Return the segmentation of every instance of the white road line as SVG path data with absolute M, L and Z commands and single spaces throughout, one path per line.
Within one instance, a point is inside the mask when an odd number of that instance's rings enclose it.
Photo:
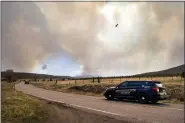
M 103 113 L 112 115 L 122 117 L 122 118 L 126 117 L 126 116 L 111 112 L 101 110 L 97 109 L 95 109 L 87 107 L 74 104 L 68 104 L 64 102 L 60 101 L 47 98 L 38 96 L 34 96 L 36 97 L 50 101 L 55 102 L 66 105 L 72 108 L 79 108 L 86 109 L 94 111 Z M 159 123 L 157 122 L 153 122 L 155 121 L 151 122 L 146 121 L 144 122 L 151 123 Z M 137 118 L 137 121 L 144 121 L 141 119 Z M 128 117 L 127 117 L 128 119 L 130 118 Z M 132 119 L 133 121 L 133 118 Z
M 40 97 L 38 98 L 46 99 L 47 100 L 56 102 L 69 105 L 70 106 L 82 108 L 91 110 L 105 113 L 119 116 L 124 116 L 116 113 L 114 113 L 105 111 L 97 109 L 95 109 L 91 108 L 78 105 L 74 104 L 68 104 L 64 102 L 59 101 L 50 99 L 44 97 Z M 181 110 L 181 111 L 185 109 L 174 108 L 162 107 L 149 106 L 147 107 L 156 108 L 162 108 L 174 110 Z M 37 95 L 37 97 L 38 97 L 38 96 Z
M 94 111 L 103 112 L 103 113 L 112 114 L 112 115 L 122 116 L 123 115 L 117 114 L 117 113 L 111 113 L 112 112 L 102 111 L 102 110 L 98 110 L 98 109 L 92 109 L 92 108 L 88 108 L 88 107 L 80 106 L 80 105 L 75 105 L 75 104 L 68 104 L 68 105 L 74 106 L 74 107 L 84 108 L 84 109 L 94 110 Z M 164 108 L 164 109 L 170 109 L 170 110 L 179 110 L 179 111 L 183 111 L 184 109 L 180 109 L 180 108 L 170 108 L 170 107 L 156 107 L 156 106 L 147 106 L 147 107 L 152 107 L 152 108 Z M 45 99 L 50 101 L 58 102 L 58 103 L 63 103 L 64 104 L 64 102 L 58 101 L 56 100 L 49 99 L 44 97 L 39 97 L 39 98 Z M 38 96 L 37 96 L 38 97 Z M 65 103 L 66 104 L 66 103 Z M 141 106 L 142 107 L 142 106 Z
M 177 108 L 173 108 L 163 107 L 159 107 L 157 108 L 162 108 L 175 110 L 179 110 L 183 111 L 184 109 Z M 154 105 L 153 107 L 155 107 Z
M 109 114 L 114 115 L 120 116 L 122 117 L 124 116 L 116 113 L 114 113 L 105 111 L 97 109 L 95 109 L 91 108 L 78 105 L 72 104 L 67 104 L 67 103 L 56 100 L 51 99 L 43 97 L 36 96 L 38 97 L 46 100 L 55 102 L 68 105 L 69 106 L 81 108 L 95 111 Z
M 33 95 L 31 93 L 27 92 L 28 95 L 30 95 L 37 97 L 41 99 L 47 100 L 53 102 L 59 103 L 60 104 L 64 104 L 64 107 L 66 104 L 66 106 L 74 108 L 78 108 L 85 109 L 93 111 L 100 112 L 106 114 L 108 114 L 121 117 L 124 118 L 125 117 L 126 118 L 127 117 L 129 121 L 129 117 L 116 113 L 112 112 L 110 112 L 102 110 L 91 108 L 79 105 L 66 103 L 64 102 L 52 99 L 51 99 L 44 97 L 36 95 L 33 94 Z M 183 109 L 174 108 L 162 107 L 157 107 L 160 108 L 170 109 L 177 110 L 185 110 Z M 152 123 L 159 123 L 154 121 L 153 121 Z M 142 121 L 141 119 L 137 119 L 138 122 L 139 120 Z M 151 107 L 155 107 L 153 106 L 148 106 Z

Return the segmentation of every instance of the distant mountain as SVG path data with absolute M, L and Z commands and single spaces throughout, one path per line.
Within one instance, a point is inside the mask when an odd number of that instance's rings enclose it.
M 53 79 L 67 79 L 65 78 L 72 79 L 89 78 L 98 77 L 98 75 L 83 75 L 71 77 L 72 76 L 58 76 L 43 74 L 31 73 L 15 72 L 1 72 L 1 77 L 4 78 L 9 75 L 11 74 L 12 75 L 17 78 L 22 79 L 35 79 L 33 78 L 38 79 L 38 78 L 42 79 L 43 78 L 48 79 L 52 78 Z M 144 77 L 161 76 L 174 76 L 181 75 L 184 71 L 184 69 L 185 65 L 180 65 L 178 66 L 164 70 L 152 72 L 150 72 L 139 74 L 133 75 L 128 77 Z M 102 77 L 105 78 L 114 78 L 112 77 Z M 114 77 L 116 78 L 119 76 L 115 77 L 117 76 Z M 124 76 L 127 77 L 129 76 Z
M 79 75 L 77 76 L 72 77 L 74 78 L 87 78 L 98 77 L 98 75 Z
M 180 65 L 178 66 L 164 70 L 152 72 L 149 72 L 140 74 L 132 75 L 135 76 L 174 76 L 179 75 L 183 74 L 181 73 L 185 71 L 184 70 L 185 65 Z
M 48 78 L 57 79 L 72 78 L 69 76 L 58 76 L 43 74 L 31 73 L 17 72 L 1 72 L 1 74 L 2 78 L 6 78 L 4 77 L 11 75 L 17 78 L 22 79 L 30 79 L 37 78 L 35 79 L 42 78 L 46 78 L 50 79 Z

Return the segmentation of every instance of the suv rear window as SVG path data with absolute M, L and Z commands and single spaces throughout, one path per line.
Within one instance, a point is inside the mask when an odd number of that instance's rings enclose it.
M 163 87 L 162 83 L 160 82 L 154 82 L 157 87 Z

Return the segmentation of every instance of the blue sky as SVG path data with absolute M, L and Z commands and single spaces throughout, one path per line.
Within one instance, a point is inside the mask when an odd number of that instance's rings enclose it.
M 74 58 L 73 58 L 68 54 L 61 54 L 63 55 L 59 56 L 56 58 L 49 59 L 47 60 L 35 69 L 34 72 L 35 73 L 49 74 L 54 75 L 67 75 L 72 76 L 79 75 L 81 72 L 80 64 L 77 63 Z M 45 63 L 47 65 L 47 69 L 43 70 L 42 71 L 42 67 Z

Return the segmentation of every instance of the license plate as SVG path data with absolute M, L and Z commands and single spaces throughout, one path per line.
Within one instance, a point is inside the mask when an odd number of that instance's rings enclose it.
M 166 92 L 162 92 L 164 93 L 160 93 L 160 95 L 166 95 Z

